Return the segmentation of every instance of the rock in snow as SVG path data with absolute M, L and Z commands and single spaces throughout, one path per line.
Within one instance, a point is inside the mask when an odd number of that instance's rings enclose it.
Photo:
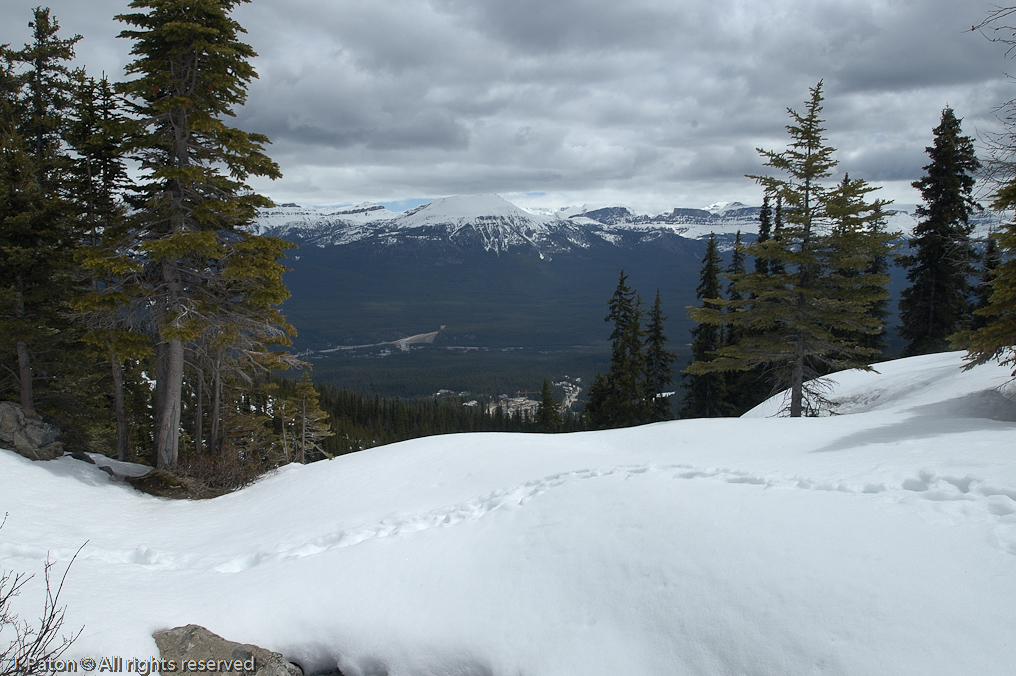
M 50 460 L 62 455 L 63 447 L 57 440 L 62 432 L 54 425 L 44 422 L 37 417 L 27 416 L 20 405 L 10 402 L 0 402 L 0 444 L 16 451 L 25 457 L 34 460 Z
M 198 625 L 189 625 L 155 633 L 154 638 L 160 652 L 160 660 L 172 661 L 174 668 L 165 668 L 163 672 L 189 676 L 195 676 L 200 673 L 244 673 L 256 676 L 303 676 L 302 670 L 284 659 L 281 655 L 257 646 L 229 641 Z
M 36 617 L 44 596 L 40 573 L 48 555 L 59 573 L 87 540 L 66 581 L 67 627 L 86 627 L 65 657 L 157 657 L 153 631 L 195 623 L 235 640 L 275 649 L 312 675 L 338 670 L 346 676 L 740 675 L 765 676 L 1012 676 L 1016 656 L 1016 434 L 1006 369 L 989 364 L 963 372 L 960 352 L 879 363 L 875 372 L 836 373 L 827 396 L 840 404 L 836 416 L 802 419 L 762 417 L 780 408 L 772 401 L 741 419 L 682 420 L 629 429 L 561 435 L 467 434 L 419 439 L 283 470 L 241 491 L 206 501 L 171 501 L 138 494 L 92 465 L 65 458 L 39 463 L 0 451 L 0 512 L 10 512 L 0 536 L 0 568 L 38 574 L 16 601 L 22 617 Z

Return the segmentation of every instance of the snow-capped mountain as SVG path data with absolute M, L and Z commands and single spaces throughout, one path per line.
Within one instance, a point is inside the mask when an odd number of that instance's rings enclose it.
M 622 246 L 647 239 L 654 240 L 664 234 L 692 239 L 702 238 L 712 232 L 718 235 L 733 235 L 736 231 L 754 232 L 757 227 L 758 208 L 739 206 L 714 213 L 700 209 L 676 209 L 669 213 L 653 216 L 638 214 L 626 207 L 566 210 L 549 213 L 536 213 L 522 209 L 497 195 L 472 195 L 441 198 L 405 212 L 392 212 L 379 205 L 363 205 L 353 208 L 316 209 L 287 205 L 264 211 L 257 221 L 257 231 L 318 246 L 372 243 L 383 246 L 413 243 L 445 244 L 460 248 L 477 248 L 498 254 L 514 250 L 532 250 L 543 256 L 584 249 L 604 243 L 614 246 Z
M 523 209 L 497 195 L 470 195 L 441 198 L 404 212 L 393 212 L 380 205 L 368 203 L 352 207 L 319 209 L 285 205 L 263 211 L 257 222 L 257 231 L 320 246 L 371 242 L 380 246 L 414 243 L 445 244 L 464 249 L 477 248 L 497 254 L 515 250 L 532 250 L 544 256 L 586 248 L 605 242 L 619 247 L 644 238 L 655 239 L 664 233 L 690 239 L 703 239 L 714 233 L 727 244 L 738 231 L 748 240 L 758 231 L 759 207 L 733 202 L 714 203 L 704 208 L 679 208 L 657 215 L 640 214 L 625 206 L 567 208 L 556 211 Z M 906 238 L 917 224 L 912 205 L 888 209 L 887 230 Z M 983 237 L 1001 222 L 1000 216 L 992 212 L 981 212 L 973 216 L 974 237 Z
M 707 236 L 715 232 L 722 251 L 730 251 L 737 231 L 749 242 L 757 233 L 759 208 L 732 202 L 700 209 L 676 208 L 658 215 L 640 214 L 625 206 L 571 208 L 549 213 L 532 213 L 494 194 L 441 198 L 404 212 L 394 212 L 374 203 L 326 210 L 287 205 L 264 211 L 256 224 L 259 231 L 295 242 L 300 247 L 289 254 L 287 284 L 293 295 L 283 309 L 299 331 L 298 345 L 302 350 L 384 342 L 446 326 L 438 341 L 453 345 L 496 347 L 511 345 L 569 346 L 596 344 L 603 334 L 602 309 L 623 270 L 631 276 L 630 282 L 649 299 L 659 288 L 674 335 L 683 336 L 689 325 L 685 308 L 697 302 L 694 295 Z M 917 220 L 902 208 L 888 218 L 888 229 L 909 234 Z M 983 216 L 976 232 L 988 230 Z
M 551 215 L 533 213 L 520 208 L 497 195 L 474 195 L 441 198 L 402 213 L 392 212 L 376 205 L 363 205 L 355 209 L 326 209 L 316 210 L 293 206 L 278 207 L 264 212 L 257 222 L 257 231 L 317 246 L 360 244 L 380 248 L 408 245 L 460 250 L 478 250 L 500 254 L 512 251 L 536 252 L 541 258 L 564 252 L 587 249 L 604 243 L 614 246 L 640 241 L 648 235 L 654 240 L 658 235 L 647 231 L 662 230 L 674 235 L 680 234 L 666 223 L 652 224 L 626 209 L 624 218 L 610 218 L 605 210 L 567 215 L 561 212 Z

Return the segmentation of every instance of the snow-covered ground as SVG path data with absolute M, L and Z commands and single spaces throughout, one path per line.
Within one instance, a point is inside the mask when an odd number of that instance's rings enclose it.
M 841 415 L 806 419 L 766 418 L 766 404 L 742 419 L 677 421 L 624 430 L 564 435 L 467 434 L 404 442 L 306 466 L 291 466 L 242 491 L 206 502 L 175 502 L 136 494 L 95 467 L 69 458 L 37 464 L 0 450 L 0 511 L 11 513 L 0 535 L 0 568 L 39 573 L 47 554 L 63 566 L 84 542 L 64 589 L 68 626 L 86 627 L 68 656 L 152 657 L 154 630 L 196 622 L 226 637 L 283 652 L 312 672 L 340 667 L 346 675 L 521 676 L 715 675 L 794 676 L 1010 676 L 1016 669 L 1016 406 L 1003 392 L 1009 371 L 990 365 L 963 372 L 959 353 L 880 363 L 876 373 L 839 373 L 831 392 Z M 30 616 L 42 600 L 37 578 L 18 601 L 23 615 Z

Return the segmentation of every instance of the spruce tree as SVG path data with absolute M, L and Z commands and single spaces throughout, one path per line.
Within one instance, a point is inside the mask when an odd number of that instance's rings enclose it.
M 334 435 L 329 424 L 329 415 L 319 406 L 319 395 L 310 377 L 309 372 L 305 371 L 296 385 L 294 393 L 285 406 L 290 410 L 292 443 L 294 450 L 294 460 L 303 463 L 313 460 L 315 455 L 330 457 L 324 450 L 322 443 L 326 438 Z
M 792 122 L 787 128 L 792 140 L 784 152 L 760 150 L 766 165 L 779 174 L 752 177 L 772 196 L 776 196 L 781 223 L 771 240 L 748 247 L 748 254 L 769 260 L 769 274 L 749 273 L 734 281 L 743 298 L 735 302 L 716 299 L 715 307 L 705 306 L 691 309 L 692 318 L 701 324 L 721 326 L 730 321 L 742 331 L 738 344 L 721 347 L 713 360 L 692 363 L 686 371 L 693 376 L 717 371 L 748 370 L 758 367 L 771 368 L 778 384 L 790 389 L 786 409 L 792 417 L 815 413 L 824 403 L 821 381 L 816 378 L 833 370 L 865 366 L 876 351 L 857 344 L 852 334 L 877 332 L 882 328 L 868 314 L 874 302 L 883 297 L 876 285 L 849 279 L 838 272 L 846 259 L 863 259 L 868 253 L 841 250 L 832 234 L 827 208 L 831 192 L 821 182 L 830 176 L 836 163 L 832 156 L 834 149 L 826 145 L 820 116 L 823 98 L 821 82 L 812 89 L 804 114 L 788 109 Z M 867 252 L 878 248 L 866 245 Z
M 972 274 L 975 255 L 971 247 L 969 217 L 976 207 L 972 194 L 975 181 L 974 174 L 980 167 L 971 138 L 961 134 L 960 121 L 949 107 L 942 111 L 940 124 L 935 128 L 933 145 L 925 149 L 932 161 L 923 168 L 927 175 L 911 184 L 920 191 L 924 202 L 917 210 L 919 221 L 909 242 L 912 253 L 901 260 L 908 269 L 907 277 L 909 285 L 901 294 L 899 305 L 901 325 L 899 333 L 906 341 L 900 356 L 910 356 L 947 350 L 949 336 L 967 326 L 971 310 L 968 276 Z
M 33 40 L 17 52 L 0 46 L 0 173 L 0 295 L 0 333 L 5 347 L 14 348 L 11 371 L 17 374 L 21 406 L 30 416 L 36 412 L 35 382 L 39 352 L 56 353 L 74 343 L 74 334 L 67 322 L 68 306 L 79 287 L 73 268 L 73 252 L 80 239 L 72 205 L 67 194 L 67 173 L 69 162 L 63 140 L 68 121 L 72 75 L 67 63 L 74 55 L 74 46 L 81 37 L 59 38 L 59 23 L 50 17 L 49 9 L 35 8 L 31 24 Z
M 746 256 L 740 230 L 737 230 L 730 261 L 725 272 L 728 282 L 726 289 L 726 297 L 735 303 L 743 299 L 742 295 L 738 289 L 734 280 L 739 279 L 746 271 L 745 262 Z M 739 338 L 737 326 L 730 324 L 724 328 L 723 337 L 723 344 L 727 345 L 737 343 Z
M 758 232 L 756 240 L 756 244 L 762 244 L 772 238 L 773 226 L 773 211 L 770 201 L 770 195 L 764 194 L 763 201 L 759 214 L 759 223 Z M 756 257 L 754 261 L 754 272 L 766 275 L 769 271 L 768 260 L 763 257 Z
M 723 325 L 707 322 L 698 324 L 692 329 L 691 358 L 688 368 L 683 371 L 682 377 L 685 381 L 685 391 L 679 414 L 683 418 L 719 417 L 730 413 L 726 403 L 727 393 L 727 376 L 723 373 L 715 371 L 692 372 L 692 365 L 711 362 L 723 343 Z M 700 273 L 700 279 L 696 291 L 696 297 L 701 303 L 700 307 L 722 314 L 720 301 L 722 297 L 719 278 L 721 263 L 714 234 L 710 233 Z
M 973 326 L 952 336 L 951 343 L 954 347 L 967 349 L 968 368 L 991 361 L 1014 367 L 1012 374 L 1016 377 L 1016 223 L 1010 218 L 998 231 L 990 236 L 982 267 L 982 274 Z M 1002 133 L 988 136 L 989 154 L 987 165 L 987 173 L 995 188 L 991 208 L 1000 211 L 1008 211 L 1016 207 L 1016 179 L 1013 172 L 1013 158 L 1016 151 L 1016 98 L 1003 105 L 1002 118 L 1006 126 Z M 993 34 L 989 39 L 1007 46 L 1006 56 L 1012 56 L 1016 43 L 1016 33 L 1006 19 L 1012 15 L 1012 7 L 1001 7 L 989 13 L 987 17 L 976 29 L 989 28 Z
M 23 133 L 28 141 L 34 158 L 37 181 L 44 196 L 52 197 L 62 189 L 69 162 L 63 148 L 63 138 L 66 132 L 68 114 L 72 107 L 75 78 L 68 64 L 74 57 L 74 45 L 81 40 L 80 34 L 65 39 L 59 37 L 59 23 L 51 17 L 49 8 L 38 7 L 33 10 L 34 18 L 29 24 L 33 32 L 33 40 L 15 55 L 15 59 L 26 67 L 24 77 L 27 93 Z
M 555 433 L 561 431 L 563 423 L 559 406 L 555 400 L 550 386 L 547 380 L 544 379 L 541 391 L 541 398 L 540 403 L 535 415 L 534 428 L 536 432 L 547 433 Z
M 742 371 L 730 371 L 725 373 L 725 397 L 719 409 L 725 411 L 724 415 L 740 415 L 765 399 L 771 393 L 772 383 L 764 367 L 760 366 L 750 370 Z M 725 309 L 728 313 L 744 298 L 739 290 L 737 281 L 746 273 L 746 249 L 741 239 L 741 232 L 737 231 L 730 262 L 727 267 L 725 275 L 729 281 L 726 287 L 726 297 L 734 305 Z M 765 242 L 771 239 L 771 229 L 772 209 L 767 195 L 763 201 L 763 206 L 760 210 L 759 241 Z M 741 341 L 743 328 L 739 328 L 734 322 L 724 325 L 722 346 L 734 345 Z M 769 266 L 765 258 L 755 258 L 754 269 L 761 274 L 768 274 Z
M 71 175 L 74 198 L 78 210 L 84 245 L 78 249 L 76 256 L 82 274 L 89 283 L 89 289 L 72 303 L 87 330 L 84 338 L 108 360 L 111 374 L 114 416 L 116 423 L 116 452 L 119 460 L 127 460 L 130 454 L 130 423 L 127 407 L 124 363 L 130 359 L 143 359 L 150 355 L 151 349 L 144 331 L 144 308 L 139 304 L 140 290 L 137 274 L 141 269 L 135 254 L 139 242 L 127 229 L 126 193 L 130 184 L 125 155 L 126 141 L 133 127 L 122 102 L 105 76 L 97 81 L 80 73 L 74 93 L 74 112 L 66 138 L 75 155 Z
M 604 321 L 612 324 L 610 369 L 606 375 L 597 374 L 591 386 L 586 412 L 589 425 L 595 429 L 630 426 L 643 423 L 649 418 L 644 378 L 645 368 L 645 356 L 643 350 L 643 339 L 641 302 L 636 292 L 627 285 L 627 275 L 622 269 L 618 285 L 609 302 L 609 312 Z
M 968 350 L 966 368 L 992 361 L 1013 367 L 1013 376 L 1016 376 L 1016 223 L 1010 220 L 995 234 L 998 250 L 995 267 L 991 272 L 988 284 L 990 292 L 985 307 L 976 310 L 976 316 L 983 322 L 982 326 L 961 331 L 951 337 L 952 346 Z M 993 208 L 1000 210 L 1008 210 L 1016 206 L 1016 178 L 1001 186 L 996 193 Z
M 986 319 L 981 311 L 990 306 L 990 298 L 993 290 L 992 283 L 998 268 L 1003 262 L 1001 253 L 998 247 L 998 234 L 991 232 L 987 238 L 984 252 L 981 258 L 978 283 L 974 291 L 975 306 L 972 319 L 971 328 L 975 330 L 982 328 L 987 324 Z
M 676 359 L 675 355 L 667 349 L 668 339 L 665 332 L 665 324 L 667 317 L 662 313 L 661 291 L 657 290 L 654 302 L 650 310 L 645 339 L 645 360 L 646 364 L 645 389 L 648 400 L 648 422 L 656 422 L 673 419 L 671 408 L 669 392 L 673 382 L 673 363 Z
M 830 274 L 838 278 L 838 283 L 849 291 L 868 298 L 868 307 L 862 324 L 855 329 L 845 325 L 837 330 L 838 336 L 870 350 L 877 356 L 882 355 L 887 347 L 886 342 L 889 294 L 888 258 L 892 248 L 891 237 L 884 231 L 886 200 L 867 201 L 867 195 L 878 190 L 862 179 L 852 179 L 846 173 L 842 180 L 830 194 L 826 208 L 831 227 L 828 239 Z
M 228 14 L 245 0 L 134 0 L 129 6 L 138 11 L 116 17 L 132 27 L 119 34 L 135 41 L 127 73 L 136 77 L 119 87 L 130 98 L 144 129 L 134 138 L 133 153 L 146 176 L 131 227 L 141 234 L 150 314 L 155 327 L 156 370 L 154 454 L 158 467 L 171 469 L 177 464 L 186 344 L 198 342 L 211 330 L 215 338 L 227 344 L 254 325 L 273 334 L 278 316 L 259 317 L 259 311 L 285 293 L 276 256 L 281 254 L 280 244 L 268 242 L 263 246 L 240 229 L 253 221 L 257 208 L 271 205 L 269 200 L 251 191 L 244 182 L 250 175 L 278 178 L 280 169 L 263 152 L 268 138 L 227 126 L 222 120 L 245 102 L 248 83 L 256 75 L 249 61 L 257 54 L 238 38 L 244 30 Z M 259 296 L 242 308 L 227 294 L 235 288 Z M 267 283 L 259 290 L 253 280 L 262 272 L 247 266 L 253 259 L 267 266 Z M 238 313 L 223 331 L 212 328 L 224 310 Z M 229 270 L 234 260 L 240 263 L 233 271 L 244 278 L 233 278 Z M 256 338 L 250 339 L 252 346 L 263 344 Z

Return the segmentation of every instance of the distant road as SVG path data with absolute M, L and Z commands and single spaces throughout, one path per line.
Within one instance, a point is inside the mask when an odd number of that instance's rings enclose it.
M 342 346 L 316 351 L 318 353 L 328 353 L 346 350 L 393 345 L 404 351 L 408 350 L 410 345 L 417 344 L 432 344 L 440 331 L 433 331 L 435 332 L 423 333 L 391 341 L 370 344 L 347 346 Z

